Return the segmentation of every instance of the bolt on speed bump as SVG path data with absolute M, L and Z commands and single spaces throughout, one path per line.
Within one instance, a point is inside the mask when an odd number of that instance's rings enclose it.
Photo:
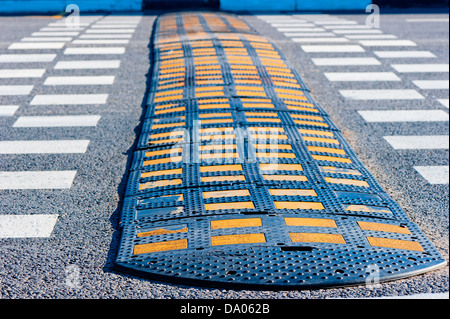
M 115 266 L 122 271 L 158 280 L 211 287 L 275 290 L 325 288 L 368 284 L 373 281 L 375 268 L 377 283 L 400 279 L 434 270 L 444 266 L 446 262 L 430 241 L 397 203 L 392 200 L 362 163 L 324 109 L 315 101 L 305 84 L 277 47 L 235 16 L 223 13 L 191 12 L 162 15 L 157 19 L 152 38 L 153 51 L 152 78 L 141 132 L 130 170 L 120 222 L 122 235 Z

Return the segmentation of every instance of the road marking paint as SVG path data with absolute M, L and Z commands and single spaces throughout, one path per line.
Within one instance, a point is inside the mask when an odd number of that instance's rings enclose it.
M 414 168 L 422 177 L 428 181 L 428 183 L 435 185 L 438 184 L 449 184 L 449 166 L 414 166 Z
M 64 154 L 79 153 L 84 154 L 86 151 L 90 141 L 88 140 L 38 140 L 36 141 L 0 141 L 0 154 Z
M 36 95 L 30 103 L 30 105 L 71 105 L 106 104 L 108 96 L 108 94 L 62 94 L 58 95 L 54 94 L 49 94 L 47 95 Z
M 32 90 L 34 86 L 32 85 L 0 85 L 0 96 L 4 96 L 23 95 L 29 95 Z
M 0 69 L 0 78 L 41 78 L 44 74 L 46 71 L 46 69 Z
M 79 55 L 90 54 L 94 55 L 113 54 L 124 54 L 125 52 L 125 48 L 123 47 L 97 47 L 93 48 L 67 48 L 64 52 L 65 55 Z
M 65 36 L 69 36 L 73 37 L 74 36 L 78 36 L 80 32 L 77 32 L 69 31 L 67 32 L 35 32 L 31 34 L 31 36 L 35 37 L 40 37 L 44 36 L 45 37 L 50 36 L 55 37 Z
M 64 32 L 79 31 L 83 31 L 84 29 L 85 28 L 67 27 L 44 27 L 39 30 L 39 32 Z
M 380 58 L 436 58 L 436 56 L 432 53 L 428 51 L 374 51 L 374 54 L 378 56 Z
M 79 39 L 128 39 L 132 37 L 134 35 L 130 34 L 82 34 L 84 35 L 80 35 Z
M 365 52 L 365 51 L 361 46 L 357 45 L 305 45 L 301 46 L 302 50 L 309 53 L 313 52 L 325 52 L 329 53 L 340 52 Z
M 44 62 L 51 62 L 56 58 L 56 54 L 1 54 L 0 57 L 0 63 L 23 63 Z
M 46 26 L 49 27 L 65 27 L 66 25 L 66 21 L 59 22 L 58 20 L 58 22 L 50 23 Z M 81 21 L 77 23 L 77 25 L 86 27 L 87 26 L 88 26 L 92 23 L 90 22 L 81 22 Z
M 448 108 L 449 108 L 449 99 L 438 99 L 438 102 L 444 106 Z
M 377 59 L 373 58 L 313 58 L 312 60 L 314 64 L 318 65 L 319 66 L 341 66 L 362 65 L 381 65 L 381 64 Z
M 382 31 L 380 30 L 366 29 L 340 29 L 338 30 L 331 30 L 336 34 L 382 34 Z
M 449 81 L 447 80 L 414 80 L 416 81 L 412 81 L 415 85 L 421 89 L 449 89 Z
M 114 83 L 115 77 L 113 76 L 49 76 L 44 83 L 44 85 L 111 85 Z
M 359 43 L 360 43 L 364 46 L 416 46 L 418 45 L 414 42 L 410 40 L 360 40 Z
M 292 38 L 293 43 L 294 42 L 301 43 L 309 42 L 307 43 L 317 43 L 321 42 L 332 43 L 336 43 L 349 42 L 349 40 L 344 38 Z
M 86 33 L 103 33 L 107 34 L 118 33 L 134 33 L 135 31 L 135 29 L 89 29 L 85 31 L 87 32 Z
M 357 111 L 363 117 L 366 122 L 435 122 L 449 122 L 449 114 L 444 111 L 440 110 L 372 110 L 365 111 Z
M 95 60 L 85 61 L 81 60 L 79 61 L 58 61 L 56 65 L 55 64 L 55 69 L 112 69 L 119 68 L 120 66 L 120 60 Z
M 300 23 L 296 21 L 294 22 L 290 22 L 282 23 L 278 22 L 274 23 L 270 23 L 272 27 L 276 28 L 283 27 L 294 27 L 298 28 L 307 27 L 316 27 L 314 24 L 310 23 Z
M 137 26 L 138 25 L 126 24 L 118 24 L 112 23 L 108 24 L 104 23 L 106 24 L 93 24 L 91 27 L 91 29 L 127 29 L 136 28 Z
M 390 65 L 398 72 L 403 73 L 422 73 L 437 72 L 448 73 L 449 71 L 449 64 L 394 64 Z
M 129 40 L 125 39 L 83 39 L 79 40 L 76 40 L 72 41 L 72 44 L 128 44 L 129 42 Z
M 58 215 L 54 214 L 36 214 L 34 215 L 0 215 L 0 238 L 47 238 L 51 236 L 55 225 L 58 219 Z
M 431 136 L 384 136 L 384 138 L 394 149 L 398 150 L 429 149 L 449 149 L 449 135 L 433 135 Z
M 49 127 L 95 127 L 98 123 L 101 117 L 102 116 L 96 115 L 80 115 L 76 116 L 20 116 L 17 120 L 13 125 L 13 127 L 18 128 Z
M 75 171 L 19 171 L 17 172 L 0 172 L 0 190 L 39 189 L 67 189 L 71 188 L 74 179 L 77 172 Z
M 317 32 L 326 31 L 322 28 L 318 28 L 316 27 L 310 28 L 283 28 L 281 27 L 276 29 L 280 32 Z
M 323 37 L 321 36 L 331 37 L 336 36 L 335 34 L 326 32 L 303 32 L 305 33 L 297 32 L 288 32 L 283 34 L 287 37 Z
M 350 100 L 408 100 L 425 99 L 421 94 L 414 90 L 404 89 L 406 90 L 383 90 L 339 90 L 343 97 Z
M 392 72 L 335 72 L 325 73 L 324 74 L 329 81 L 402 81 L 397 75 Z
M 384 34 L 358 34 L 356 35 L 345 35 L 346 38 L 351 39 L 357 40 L 358 39 L 395 39 L 398 37 L 394 35 Z
M 11 44 L 8 48 L 9 50 L 13 50 L 17 49 L 21 50 L 36 49 L 61 49 L 65 46 L 65 42 L 35 42 L 37 43 L 29 42 L 18 42 Z
M 52 41 L 59 42 L 67 42 L 72 40 L 72 37 L 26 37 L 22 39 L 21 40 L 21 41 L 26 42 L 54 42 Z
M 371 27 L 363 25 L 323 25 L 321 26 L 327 29 L 334 29 L 332 30 L 338 29 L 355 30 L 372 29 Z
M 0 116 L 13 116 L 19 107 L 20 106 L 14 105 L 0 105 Z
M 329 20 L 315 21 L 316 24 L 323 25 L 355 25 L 358 23 L 355 21 L 342 20 L 332 19 L 334 20 Z

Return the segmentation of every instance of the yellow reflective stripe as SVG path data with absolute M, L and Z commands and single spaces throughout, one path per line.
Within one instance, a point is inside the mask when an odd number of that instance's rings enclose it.
M 179 123 L 173 123 L 159 124 L 155 124 L 152 126 L 152 130 L 154 130 L 164 128 L 180 127 L 185 125 L 184 121 Z
M 326 138 L 312 137 L 306 136 L 301 137 L 306 141 L 313 142 L 325 143 L 336 144 L 340 144 L 338 140 L 334 139 Z
M 250 192 L 246 189 L 242 190 L 233 190 L 219 191 L 215 191 L 203 192 L 203 196 L 205 199 L 214 198 L 231 197 L 250 196 Z
M 221 203 L 217 203 L 205 204 L 205 210 L 209 211 L 210 210 L 220 210 L 241 209 L 253 209 L 255 208 L 253 202 L 249 201 L 250 202 L 237 202 Z
M 294 175 L 263 175 L 263 176 L 265 180 L 276 181 L 308 181 L 307 177 L 306 176 Z
M 367 237 L 368 242 L 371 246 L 389 248 L 400 249 L 416 251 L 420 251 L 423 252 L 424 250 L 420 243 L 412 241 L 393 239 L 374 237 Z
M 245 244 L 264 243 L 266 242 L 265 235 L 262 233 L 256 233 L 254 234 L 238 234 L 234 235 L 212 236 L 211 239 L 211 245 L 214 246 L 226 245 Z
M 146 237 L 160 235 L 172 234 L 179 233 L 183 233 L 188 232 L 188 228 L 187 227 L 177 230 L 171 230 L 163 229 L 163 228 L 145 232 L 138 233 L 137 236 L 137 237 L 141 238 L 142 237 Z
M 171 156 L 173 157 L 170 157 L 159 159 L 144 161 L 143 165 L 145 166 L 152 165 L 164 164 L 169 163 L 174 163 L 183 161 L 181 156 L 176 156 L 178 157 Z
M 185 111 L 187 109 L 184 107 L 176 107 L 178 108 L 167 109 L 156 111 L 155 110 L 155 115 L 166 114 L 168 113 L 179 112 Z
M 310 125 L 315 126 L 328 127 L 328 124 L 319 122 L 315 122 L 303 120 L 294 120 L 294 123 L 301 125 Z
M 134 255 L 136 255 L 156 252 L 186 249 L 188 248 L 188 243 L 187 239 L 183 239 L 179 240 L 168 241 L 153 243 L 136 245 L 134 248 Z
M 232 153 L 225 152 L 221 153 L 216 153 L 208 154 L 210 153 L 200 154 L 200 159 L 216 159 L 233 158 L 237 158 L 240 156 L 236 153 Z
M 258 158 L 296 158 L 296 155 L 293 153 L 283 153 L 273 152 L 267 153 L 257 152 L 256 154 Z
M 346 155 L 346 153 L 344 150 L 340 149 L 333 148 L 327 147 L 308 146 L 307 146 L 308 150 L 311 151 L 316 152 L 333 153 L 344 155 Z
M 367 230 L 385 232 L 395 233 L 406 234 L 411 235 L 411 233 L 407 227 L 403 227 L 401 226 L 382 223 L 367 222 L 359 221 L 357 223 L 362 230 Z
M 149 182 L 142 184 L 139 185 L 139 190 L 142 190 L 152 188 L 160 187 L 173 186 L 178 185 L 183 183 L 184 182 L 180 179 L 174 179 L 172 180 L 161 180 L 150 182 Z
M 331 137 L 334 137 L 334 133 L 327 131 L 323 131 L 307 129 L 299 129 L 300 134 L 304 134 L 319 135 Z
M 312 158 L 316 160 L 323 161 L 328 161 L 346 163 L 352 163 L 351 159 L 345 158 L 331 156 L 319 155 L 312 155 Z
M 207 183 L 212 182 L 232 181 L 245 181 L 245 176 L 241 175 L 236 175 L 238 176 L 217 176 L 205 177 L 201 177 L 201 182 Z
M 304 189 L 269 189 L 270 194 L 273 196 L 317 196 L 317 194 L 314 190 Z
M 365 181 L 349 179 L 337 178 L 325 177 L 325 180 L 329 183 L 340 184 L 347 185 L 351 185 L 363 187 L 369 187 L 369 184 Z
M 382 207 L 378 207 L 362 205 L 348 205 L 346 208 L 347 211 L 369 212 L 374 213 L 387 213 L 392 214 L 392 211 L 388 208 Z
M 150 157 L 164 155 L 179 153 L 181 153 L 183 150 L 183 148 L 179 147 L 181 148 L 177 148 L 162 150 L 147 152 L 145 154 L 146 157 Z
M 287 226 L 295 226 L 316 227 L 328 227 L 337 228 L 337 226 L 334 220 L 333 219 L 311 218 L 284 218 L 285 222 Z
M 222 229 L 233 228 L 254 227 L 258 227 L 262 226 L 262 223 L 260 218 L 248 218 L 246 219 L 235 219 L 219 220 L 211 221 L 210 223 L 211 229 Z
M 320 167 L 324 173 L 341 174 L 359 175 L 363 175 L 358 171 L 353 169 L 339 168 L 331 166 L 322 166 Z
M 272 164 L 260 164 L 260 169 L 263 170 L 278 170 L 297 171 L 303 171 L 303 168 L 301 164 L 283 164 L 276 163 Z
M 204 173 L 205 172 L 216 172 L 235 171 L 242 171 L 242 165 L 240 164 L 234 164 L 232 165 L 223 165 L 205 166 L 201 166 L 200 168 L 200 172 Z
M 278 209 L 302 209 L 309 210 L 307 209 L 319 210 L 323 210 L 325 209 L 322 203 L 318 202 L 301 202 L 281 201 L 274 201 L 275 207 Z
M 141 174 L 141 178 L 145 178 L 158 176 L 169 175 L 177 175 L 182 174 L 182 168 L 178 168 L 180 169 L 162 170 L 150 172 L 144 172 Z
M 253 146 L 257 149 L 270 149 L 287 150 L 292 150 L 292 146 L 289 144 L 276 144 L 269 143 L 265 144 L 253 144 Z
M 308 242 L 325 243 L 342 244 L 346 244 L 346 242 L 342 235 L 338 234 L 333 234 L 313 233 L 290 233 L 290 237 L 293 243 L 294 242 Z

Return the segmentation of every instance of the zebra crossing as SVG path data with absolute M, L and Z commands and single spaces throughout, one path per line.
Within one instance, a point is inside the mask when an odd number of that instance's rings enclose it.
M 402 101 L 403 110 L 389 109 L 381 111 L 363 110 L 355 110 L 367 123 L 396 123 L 403 122 L 412 124 L 420 122 L 448 122 L 448 97 L 449 83 L 448 79 L 449 63 L 432 63 L 431 59 L 437 59 L 437 54 L 423 49 L 415 42 L 408 39 L 402 39 L 393 34 L 386 34 L 381 30 L 348 19 L 326 14 L 306 14 L 304 15 L 256 15 L 259 19 L 267 23 L 295 43 L 299 43 L 302 51 L 308 54 L 315 66 L 327 69 L 323 73 L 328 82 L 335 83 L 341 96 L 347 101 L 385 102 Z M 393 151 L 401 149 L 417 150 L 428 149 L 448 149 L 449 133 L 437 136 L 383 136 L 384 140 L 392 147 Z M 412 168 L 430 184 L 448 184 L 448 165 L 435 165 L 431 162 L 429 166 L 416 166 Z M 428 105 L 443 107 L 443 110 L 427 109 L 417 110 L 413 108 L 404 110 L 403 108 L 416 101 L 424 101 Z M 351 88 L 352 83 L 371 82 L 371 89 Z M 442 79 L 430 80 L 422 78 L 426 74 L 440 75 Z M 409 87 L 395 88 L 394 83 L 407 83 L 411 81 Z M 359 67 L 358 71 L 346 71 L 339 67 Z M 426 19 L 422 21 L 406 21 L 409 22 L 441 22 L 436 19 Z M 423 60 L 423 63 L 409 63 L 408 59 Z M 333 57 L 324 57 L 319 54 L 333 54 Z M 346 84 L 346 88 L 338 88 L 341 83 Z M 387 90 L 386 83 L 394 82 Z M 385 64 L 389 64 L 390 70 L 385 69 Z M 436 100 L 435 95 L 443 96 Z M 431 89 L 435 94 L 428 94 Z M 333 66 L 336 70 L 330 71 Z
M 115 81 L 114 70 L 120 67 L 121 59 L 129 42 L 141 20 L 141 15 L 124 16 L 100 14 L 80 17 L 80 23 L 76 26 L 67 23 L 66 19 L 62 18 L 9 45 L 6 50 L 0 51 L 0 118 L 14 118 L 11 126 L 3 128 L 12 132 L 19 130 L 35 130 L 39 128 L 53 129 L 65 128 L 64 133 L 69 133 L 71 128 L 95 128 L 102 119 L 102 113 L 93 114 L 89 111 L 75 115 L 64 114 L 65 106 L 97 106 L 107 104 L 110 92 L 109 88 Z M 90 140 L 82 138 L 76 139 L 68 139 L 63 136 L 57 139 L 42 138 L 38 132 L 33 140 L 0 140 L 0 155 L 5 166 L 14 167 L 14 163 L 8 160 L 9 156 L 46 155 L 50 166 L 55 155 L 60 154 L 84 156 L 89 153 Z M 0 192 L 32 190 L 38 192 L 42 190 L 70 190 L 76 182 L 77 170 L 65 170 L 56 166 L 51 170 L 6 170 L 0 164 Z M 0 238 L 49 238 L 58 220 L 58 214 L 49 214 L 44 211 L 31 213 L 24 211 L 19 211 L 14 214 L 0 214 Z M 37 105 L 42 113 L 26 116 L 16 116 L 17 110 Z M 46 107 L 60 107 L 58 114 L 47 114 Z M 17 98 L 18 103 L 3 103 L 10 97 Z M 90 70 L 99 70 L 105 74 L 92 76 Z M 39 63 L 39 68 L 33 68 L 34 63 Z M 62 131 L 55 131 L 54 136 Z

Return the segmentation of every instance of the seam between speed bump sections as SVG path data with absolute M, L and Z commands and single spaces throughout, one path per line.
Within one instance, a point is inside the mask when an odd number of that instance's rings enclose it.
M 361 162 L 325 111 L 312 97 L 307 87 L 277 47 L 235 16 L 221 13 L 191 12 L 162 15 L 156 20 L 152 40 L 152 79 L 142 127 L 130 171 L 120 223 L 122 235 L 116 265 L 119 270 L 154 279 L 184 284 L 241 289 L 266 289 L 271 290 L 324 288 L 377 283 L 421 274 L 444 266 L 446 262 L 431 242 L 388 195 Z

